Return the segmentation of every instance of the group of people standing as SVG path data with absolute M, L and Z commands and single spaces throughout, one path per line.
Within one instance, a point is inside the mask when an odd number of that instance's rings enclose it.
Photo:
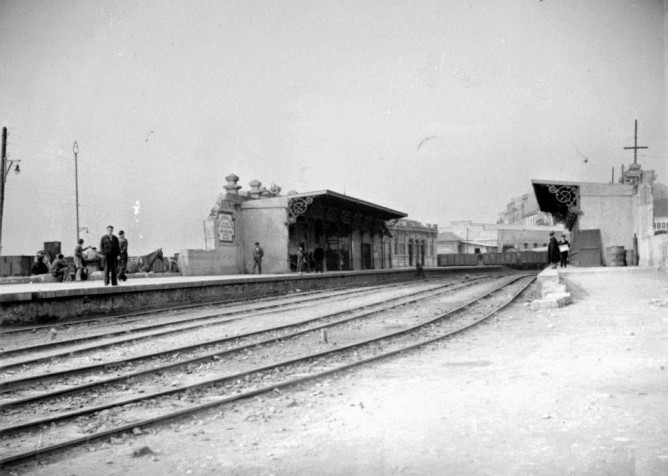
M 297 267 L 296 271 L 300 274 L 305 271 L 310 272 L 312 267 L 316 273 L 323 273 L 324 267 L 325 252 L 318 242 L 316 243 L 316 247 L 312 253 L 306 251 L 305 243 L 301 241 L 297 254 Z
M 105 286 L 110 284 L 114 286 L 118 285 L 118 281 L 127 281 L 126 271 L 128 260 L 128 241 L 125 237 L 124 231 L 120 231 L 118 237 L 113 234 L 113 226 L 109 225 L 106 233 L 101 239 L 98 254 L 102 262 L 104 273 L 104 282 Z M 61 252 L 48 267 L 42 255 L 37 255 L 30 274 L 37 275 L 49 273 L 60 282 L 72 280 L 70 266 Z M 75 268 L 74 279 L 78 281 L 86 280 L 88 276 L 84 251 L 94 248 L 90 246 L 84 247 L 84 240 L 79 238 L 74 250 L 74 264 Z
M 312 267 L 317 274 L 317 272 L 324 273 L 324 268 L 325 250 L 317 242 L 316 247 L 312 253 L 306 251 L 305 243 L 301 241 L 297 254 L 297 272 L 301 273 L 305 271 L 310 271 Z M 252 257 L 253 257 L 253 274 L 262 274 L 262 261 L 264 254 L 264 250 L 257 241 L 254 245 Z
M 565 235 L 562 234 L 559 241 L 555 238 L 555 234 L 552 230 L 549 234 L 548 253 L 548 264 L 554 269 L 556 269 L 558 264 L 562 268 L 566 268 L 568 263 L 568 259 L 570 248 L 570 244 Z
M 127 281 L 126 271 L 128 259 L 128 241 L 125 237 L 124 231 L 120 230 L 118 238 L 113 233 L 114 228 L 111 225 L 107 227 L 107 233 L 101 238 L 99 251 L 102 255 L 102 259 L 104 275 L 104 286 L 110 285 L 114 286 L 118 285 L 118 281 Z

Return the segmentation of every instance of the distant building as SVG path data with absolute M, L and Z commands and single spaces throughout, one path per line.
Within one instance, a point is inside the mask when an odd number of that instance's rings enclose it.
M 437 266 L 436 248 L 436 242 L 438 234 L 438 226 L 430 224 L 423 224 L 417 221 L 402 217 L 391 230 L 393 243 L 393 252 L 392 267 L 412 267 L 418 264 L 425 266 Z
M 553 226 L 556 224 L 554 218 L 548 213 L 542 212 L 539 207 L 534 193 L 527 193 L 521 196 L 513 198 L 506 206 L 506 209 L 500 213 L 497 223 L 502 224 L 534 226 Z
M 562 225 L 548 226 L 515 225 L 502 223 L 492 224 L 476 223 L 469 221 L 453 221 L 449 227 L 442 227 L 437 240 L 437 254 L 462 253 L 470 254 L 511 251 L 529 251 L 543 248 L 547 246 L 550 231 L 554 231 L 558 235 L 569 234 Z

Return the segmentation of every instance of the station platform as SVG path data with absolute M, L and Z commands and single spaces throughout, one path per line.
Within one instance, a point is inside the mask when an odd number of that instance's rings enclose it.
M 575 267 L 571 266 L 566 268 L 552 268 L 548 267 L 538 274 L 537 279 L 539 292 L 541 293 L 541 298 L 534 300 L 531 304 L 532 310 L 547 309 L 555 309 L 563 307 L 572 303 L 572 299 L 571 294 L 568 289 L 567 281 L 568 277 L 591 274 L 595 274 L 603 276 L 608 275 L 622 275 L 626 276 L 648 271 L 648 268 L 640 267 Z
M 259 275 L 188 276 L 146 273 L 128 276 L 128 280 L 116 286 L 105 286 L 99 275 L 87 281 L 57 283 L 41 281 L 37 278 L 10 278 L 4 280 L 6 284 L 0 284 L 0 326 L 55 322 L 95 314 L 114 314 L 201 302 L 240 299 L 283 294 L 291 292 L 332 288 L 345 286 L 378 284 L 396 281 L 406 281 L 418 278 L 415 268 L 399 268 L 395 269 L 293 274 Z M 500 266 L 480 266 L 476 267 L 447 267 L 424 268 L 426 277 L 462 273 L 500 272 L 507 269 Z
M 668 273 L 641 267 L 569 268 L 558 271 L 574 298 L 572 304 L 558 309 L 531 310 L 526 302 L 510 306 L 487 324 L 449 340 L 310 384 L 300 385 L 282 394 L 254 398 L 223 414 L 218 408 L 197 418 L 180 420 L 169 426 L 110 444 L 97 444 L 44 465 L 33 464 L 27 472 L 34 476 L 101 473 L 117 476 L 129 474 L 237 474 L 241 476 L 262 474 L 377 475 L 625 475 L 662 476 L 668 474 L 668 404 Z M 140 448 L 150 448 L 155 457 L 132 457 Z

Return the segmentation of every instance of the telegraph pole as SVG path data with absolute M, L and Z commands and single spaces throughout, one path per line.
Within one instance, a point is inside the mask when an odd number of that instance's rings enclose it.
M 20 172 L 19 164 L 20 160 L 7 160 L 7 156 L 6 152 L 7 146 L 7 128 L 3 126 L 2 137 L 2 143 L 0 153 L 0 255 L 2 250 L 1 240 L 2 238 L 2 227 L 4 203 L 5 187 L 8 174 L 14 162 L 17 162 L 15 169 L 16 174 Z
M 73 149 L 75 160 L 75 186 L 76 208 L 76 229 L 77 245 L 80 237 L 79 214 L 79 206 L 78 183 L 78 153 L 79 149 L 76 140 L 73 145 Z
M 5 189 L 6 175 L 6 154 L 7 132 L 7 128 L 3 126 L 2 135 L 2 143 L 0 155 L 0 213 L 0 255 L 2 248 L 1 242 L 2 236 L 2 228 L 4 200 Z
M 634 147 L 624 147 L 624 149 L 633 149 L 634 151 L 634 164 L 637 164 L 637 153 L 638 149 L 648 149 L 648 147 L 646 146 L 638 146 L 637 143 L 637 138 L 638 134 L 637 130 L 638 128 L 637 124 L 637 120 L 636 118 L 635 123 Z

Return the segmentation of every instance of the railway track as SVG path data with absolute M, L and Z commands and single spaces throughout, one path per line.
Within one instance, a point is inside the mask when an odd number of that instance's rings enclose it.
M 211 330 L 213 327 L 229 325 L 233 321 L 258 317 L 279 312 L 290 312 L 303 309 L 305 305 L 316 303 L 331 305 L 336 302 L 351 302 L 353 297 L 359 298 L 379 291 L 375 288 L 371 290 L 366 289 L 342 293 L 334 293 L 326 298 L 310 299 L 301 299 L 295 303 L 284 302 L 279 305 L 248 305 L 211 313 L 194 317 L 185 317 L 176 322 L 172 321 L 159 326 L 158 330 L 134 334 L 136 327 L 116 330 L 102 334 L 95 334 L 97 342 L 89 345 L 73 346 L 86 338 L 76 338 L 54 343 L 46 343 L 7 350 L 2 355 L 4 362 L 0 367 L 0 373 L 7 373 L 10 369 L 21 368 L 23 375 L 29 366 L 45 362 L 52 362 L 57 359 L 78 354 L 94 352 L 107 348 L 127 344 L 135 345 L 141 341 L 201 329 Z M 418 286 L 430 289 L 440 289 L 462 281 L 450 280 L 436 280 Z M 465 279 L 463 283 L 472 283 L 491 278 L 488 276 L 477 276 L 471 279 Z M 401 290 L 392 294 L 403 294 L 411 295 L 411 287 L 404 283 Z M 392 292 L 399 285 L 392 285 L 379 289 Z M 211 345 L 221 340 L 200 342 L 200 345 Z M 142 325 L 141 329 L 154 328 L 154 325 Z M 201 319 L 206 320 L 192 325 L 191 321 Z M 25 353 L 30 354 L 28 358 L 20 358 Z M 182 347 L 175 347 L 175 352 L 181 351 Z M 61 350 L 49 351 L 60 347 L 66 347 Z
M 318 325 L 240 345 L 145 372 L 151 378 L 136 389 L 137 376 L 132 372 L 105 382 L 93 382 L 73 392 L 49 393 L 3 405 L 2 410 L 9 424 L 0 430 L 3 445 L 10 448 L 12 455 L 0 461 L 3 466 L 42 454 L 145 427 L 161 422 L 316 378 L 402 352 L 450 336 L 482 321 L 514 299 L 534 279 L 523 275 L 497 278 L 493 283 L 470 283 L 468 299 L 464 301 L 451 293 L 444 294 L 444 289 L 433 289 L 411 298 L 405 298 L 337 320 L 322 320 Z M 25 414 L 33 411 L 38 400 L 43 410 L 54 406 L 54 416 L 29 421 L 22 420 Z M 186 369 L 178 374 L 184 376 L 176 385 L 164 382 L 175 378 L 169 371 L 177 368 Z M 325 330 L 337 341 L 326 345 L 318 342 Z M 107 386 L 106 398 L 93 398 L 90 393 L 102 394 L 101 385 Z M 83 391 L 87 392 L 76 398 L 64 399 L 63 395 Z M 236 355 L 235 372 L 224 372 Z M 109 394 L 133 394 L 125 399 L 109 398 Z M 286 355 L 285 359 L 269 363 L 270 356 Z M 416 314 L 408 318 L 399 316 L 408 309 Z M 509 297 L 505 290 L 510 286 L 516 288 Z M 105 416 L 105 412 L 114 414 L 113 423 Z M 300 349 L 304 344 L 311 350 L 304 354 Z M 133 382 L 130 389 L 121 382 Z M 81 409 L 68 412 L 68 406 Z M 30 439 L 38 442 L 26 443 L 20 441 Z M 396 315 L 391 314 L 399 308 L 403 309 Z M 313 352 L 324 345 L 329 348 Z M 419 301 L 420 307 L 409 307 Z M 289 353 L 280 351 L 289 347 Z
M 66 381 L 59 386 L 63 389 L 49 392 L 47 397 L 54 397 L 83 390 L 98 385 L 116 383 L 143 375 L 193 364 L 212 359 L 218 358 L 223 355 L 252 348 L 256 346 L 287 339 L 333 325 L 363 318 L 392 308 L 414 303 L 439 294 L 446 290 L 455 290 L 470 286 L 485 279 L 473 279 L 468 281 L 441 284 L 386 300 L 381 303 L 372 303 L 352 310 L 348 307 L 342 311 L 317 316 L 294 323 L 271 327 L 220 339 L 170 349 L 120 360 L 61 370 L 49 368 L 47 372 L 4 381 L 0 393 L 5 394 L 13 391 L 32 382 L 43 384 L 48 380 L 112 369 L 116 371 L 132 362 L 134 370 L 123 375 L 78 385 Z M 0 410 L 16 405 L 41 400 L 43 396 L 35 396 L 14 400 L 0 400 Z M 179 357 L 177 361 L 172 361 L 155 366 L 150 366 L 152 361 L 175 355 Z M 147 363 L 144 369 L 137 369 L 136 364 L 143 361 Z
M 0 327 L 0 344 L 8 336 L 33 334 L 44 331 L 48 334 L 51 329 L 63 330 L 73 327 L 93 326 L 100 323 L 104 326 L 121 323 L 126 324 L 138 322 L 140 317 L 142 322 L 148 317 L 158 317 L 162 314 L 172 314 L 213 307 L 228 307 L 236 305 L 242 305 L 251 303 L 256 306 L 265 303 L 276 303 L 279 308 L 286 300 L 291 303 L 296 299 L 307 301 L 310 296 L 314 301 L 325 295 L 333 295 L 333 293 L 352 294 L 369 292 L 377 289 L 399 287 L 407 285 L 405 280 L 398 281 L 380 284 L 345 286 L 305 291 L 290 292 L 286 294 L 274 295 L 259 297 L 247 297 L 236 299 L 228 299 L 169 306 L 161 308 L 153 308 L 145 310 L 119 314 L 112 314 L 106 313 L 90 317 L 69 319 L 45 324 L 27 325 L 19 325 Z M 431 279 L 431 281 L 454 279 L 451 277 Z M 272 308 L 269 304 L 266 308 Z
M 322 299 L 322 295 L 326 292 L 328 298 L 339 297 L 343 298 L 355 295 L 371 293 L 383 286 L 371 286 L 360 288 L 346 288 L 323 291 L 300 292 L 286 296 L 264 298 L 252 301 L 250 307 L 247 300 L 222 301 L 212 303 L 187 305 L 170 308 L 157 309 L 113 316 L 102 316 L 85 320 L 57 323 L 50 325 L 40 325 L 0 331 L 0 341 L 2 345 L 0 357 L 5 358 L 12 355 L 92 340 L 107 338 L 113 336 L 164 328 L 169 326 L 233 315 L 242 316 L 244 307 L 246 312 L 254 312 L 274 310 L 287 306 L 292 306 Z M 49 336 L 50 331 L 58 329 L 71 328 L 75 331 L 91 324 L 103 322 L 103 327 L 111 327 L 118 324 L 123 325 L 122 329 L 115 331 L 106 331 L 102 333 L 68 339 L 64 339 L 14 348 L 6 349 L 7 343 L 6 335 L 14 335 L 19 333 L 32 334 L 38 331 L 47 331 L 35 336 L 35 340 Z M 211 312 L 195 317 L 179 317 L 178 313 L 199 308 L 207 308 L 214 306 L 222 306 L 228 310 Z M 146 324 L 145 316 L 152 316 L 160 321 L 152 324 Z M 389 288 L 398 287 L 406 283 L 397 283 L 385 286 Z M 140 322 L 128 330 L 127 325 Z M 170 316 L 175 317 L 165 322 Z
M 0 366 L 0 372 L 14 365 L 6 361 L 13 356 L 91 341 L 107 339 L 117 336 L 125 336 L 127 341 L 142 338 L 149 338 L 174 332 L 208 326 L 214 323 L 229 322 L 221 319 L 227 317 L 231 320 L 243 318 L 252 313 L 259 315 L 279 310 L 294 309 L 314 301 L 344 299 L 371 294 L 380 289 L 387 290 L 406 287 L 406 282 L 380 286 L 371 286 L 360 288 L 350 288 L 292 294 L 285 296 L 259 299 L 250 303 L 246 301 L 223 302 L 211 312 L 195 315 L 176 315 L 172 309 L 145 311 L 110 317 L 111 322 L 106 323 L 107 330 L 95 334 L 81 335 L 81 326 L 102 320 L 102 317 L 84 321 L 66 323 L 62 325 L 70 329 L 65 333 L 50 334 L 49 331 L 59 329 L 61 325 L 43 326 L 36 326 L 5 332 L 14 334 L 22 332 L 27 334 L 32 344 L 12 348 L 6 336 L 0 335 L 0 358 L 5 359 L 5 364 Z M 186 306 L 175 308 L 179 312 L 196 308 L 210 307 L 215 304 L 209 303 L 205 305 Z M 456 282 L 453 278 L 429 280 L 436 285 L 441 283 Z M 480 275 L 469 280 L 489 279 L 489 275 Z M 151 314 L 153 319 L 134 319 Z M 69 334 L 78 334 L 73 338 L 61 337 Z M 42 331 L 39 335 L 33 335 L 37 330 Z M 14 340 L 19 336 L 13 335 Z

